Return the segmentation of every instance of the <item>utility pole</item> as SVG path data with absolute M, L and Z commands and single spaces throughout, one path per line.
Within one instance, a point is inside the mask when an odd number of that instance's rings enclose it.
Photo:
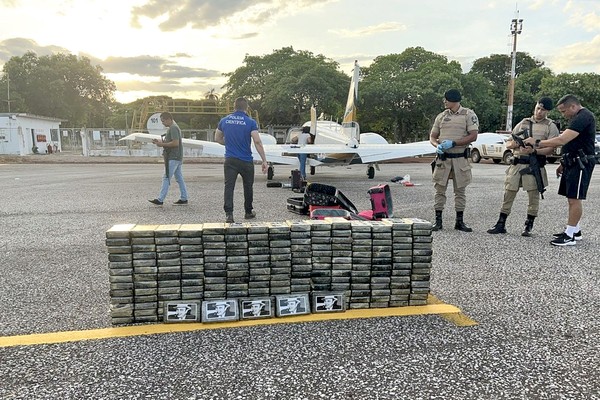
M 10 78 L 8 70 L 6 73 L 7 87 L 7 100 L 5 100 L 7 103 L 8 109 L 8 113 L 12 112 L 11 111 L 11 107 L 10 102 L 11 104 L 10 95 Z
M 522 32 L 523 19 L 513 18 L 511 24 L 511 32 L 513 39 L 512 51 L 511 55 L 512 59 L 511 66 L 511 73 L 509 86 L 508 99 L 507 115 L 506 124 L 506 131 L 512 131 L 513 104 L 514 100 L 514 91 L 516 68 L 516 57 L 517 35 Z M 516 13 L 518 17 L 518 10 Z
M 10 78 L 8 70 L 7 72 L 7 96 L 8 110 L 9 114 L 11 112 L 10 105 L 11 102 L 10 97 Z

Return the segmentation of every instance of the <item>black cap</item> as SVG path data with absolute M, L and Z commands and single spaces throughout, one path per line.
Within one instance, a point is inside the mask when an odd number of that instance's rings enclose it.
M 446 91 L 444 95 L 445 99 L 450 102 L 460 102 L 461 100 L 461 96 L 460 92 L 456 89 L 451 89 L 447 91 Z
M 302 127 L 302 132 L 305 133 L 310 133 L 310 126 L 306 126 Z
M 549 111 L 553 109 L 553 102 L 551 98 L 547 97 L 543 97 L 538 100 L 538 104 L 541 104 L 545 110 Z

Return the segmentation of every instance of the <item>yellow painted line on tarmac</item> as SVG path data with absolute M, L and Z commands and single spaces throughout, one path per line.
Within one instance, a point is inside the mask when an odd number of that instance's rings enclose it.
M 474 326 L 479 324 L 477 322 L 461 312 L 459 311 L 455 313 L 447 313 L 441 314 L 441 317 L 458 326 L 463 327 Z M 428 297 L 428 304 L 445 304 L 435 296 L 430 294 Z
M 0 347 L 7 347 L 51 344 L 89 340 L 108 339 L 112 338 L 159 334 L 230 328 L 236 328 L 252 326 L 283 324 L 322 321 L 402 316 L 431 315 L 440 315 L 460 326 L 470 326 L 458 323 L 446 316 L 458 314 L 462 315 L 458 307 L 444 303 L 430 295 L 429 304 L 422 306 L 416 306 L 364 309 L 351 309 L 341 313 L 318 313 L 287 317 L 252 320 L 246 320 L 218 323 L 193 323 L 167 324 L 163 323 L 73 331 L 69 331 L 22 335 L 0 337 Z

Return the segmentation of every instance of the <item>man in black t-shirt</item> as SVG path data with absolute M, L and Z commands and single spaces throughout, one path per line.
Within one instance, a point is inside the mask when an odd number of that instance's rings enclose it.
M 558 193 L 568 198 L 568 221 L 564 232 L 555 234 L 551 244 L 557 246 L 564 246 L 575 245 L 577 241 L 583 239 L 579 223 L 583 213 L 582 200 L 586 199 L 587 192 L 595 164 L 595 140 L 596 124 L 594 114 L 582 106 L 579 100 L 574 95 L 565 95 L 557 102 L 557 110 L 570 121 L 567 128 L 559 137 L 543 140 L 530 138 L 525 141 L 537 148 L 562 146 L 562 157 L 561 164 L 557 170 L 557 176 L 561 176 Z

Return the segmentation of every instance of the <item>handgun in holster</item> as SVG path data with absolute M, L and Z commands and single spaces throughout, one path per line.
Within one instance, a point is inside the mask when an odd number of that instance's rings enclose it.
M 581 170 L 585 169 L 585 164 L 589 163 L 588 162 L 588 158 L 587 156 L 582 149 L 579 149 L 576 158 L 578 165 Z

